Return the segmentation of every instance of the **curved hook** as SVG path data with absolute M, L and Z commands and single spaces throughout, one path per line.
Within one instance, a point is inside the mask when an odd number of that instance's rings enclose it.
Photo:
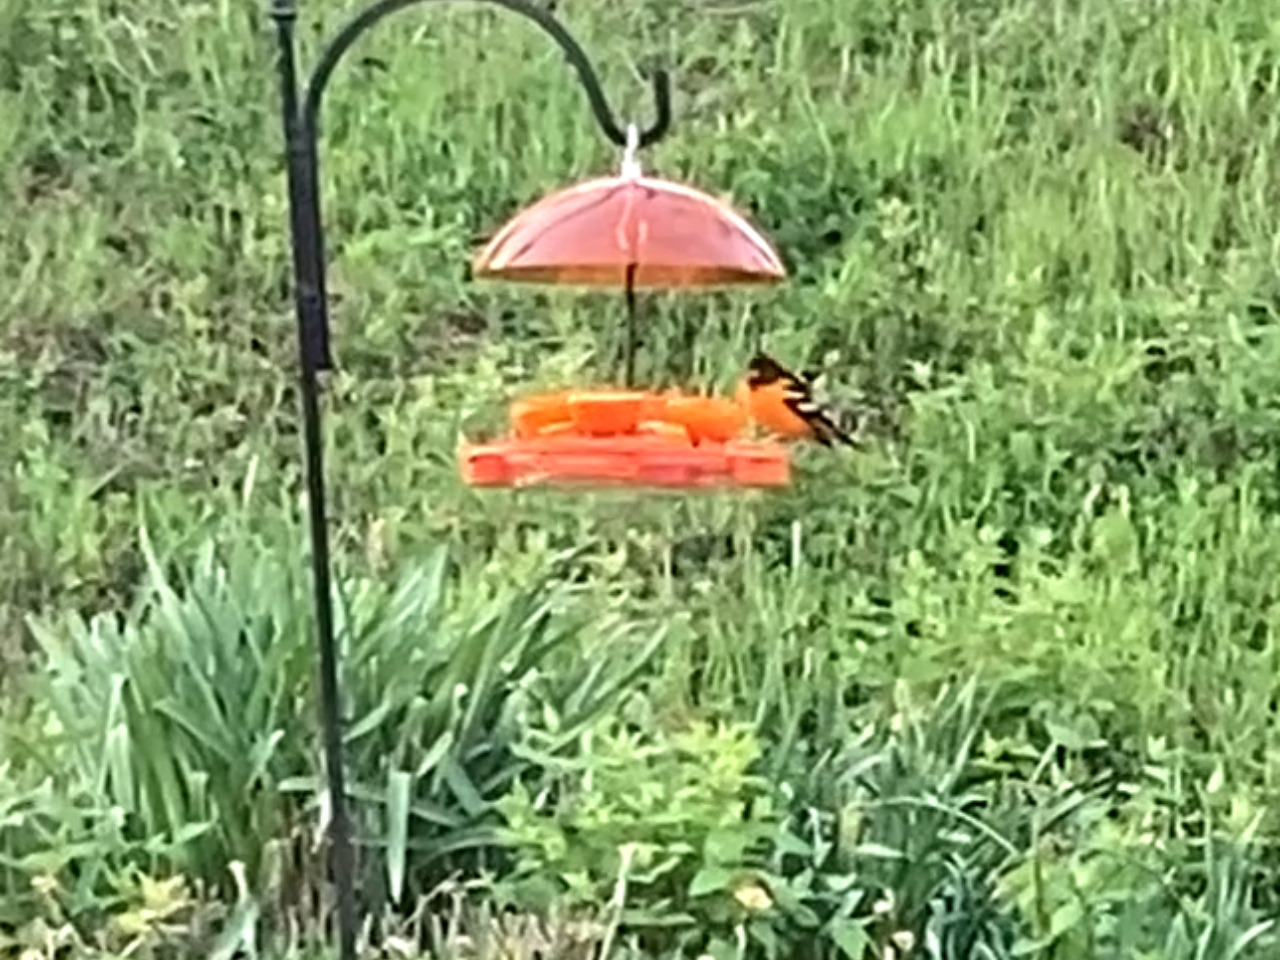
M 581 81 L 596 119 L 608 139 L 619 147 L 626 147 L 626 131 L 616 120 L 609 106 L 596 72 L 581 45 L 547 9 L 529 0 L 477 0 L 494 4 L 521 15 L 535 23 L 559 45 Z M 329 79 L 344 55 L 361 35 L 384 18 L 398 11 L 426 0 L 378 0 L 349 21 L 335 36 L 322 52 L 308 82 L 301 106 L 301 122 L 315 134 L 319 110 Z M 651 77 L 654 101 L 655 117 L 652 125 L 640 133 L 638 146 L 644 148 L 660 140 L 667 132 L 671 122 L 670 79 L 663 68 L 654 68 Z

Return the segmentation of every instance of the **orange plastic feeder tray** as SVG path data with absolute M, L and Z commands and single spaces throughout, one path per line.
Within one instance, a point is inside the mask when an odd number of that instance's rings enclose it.
M 596 438 L 564 436 L 512 440 L 463 447 L 461 454 L 463 477 L 468 484 L 479 487 L 523 487 L 539 485 L 578 486 L 625 486 L 667 488 L 700 488 L 716 486 L 781 487 L 790 483 L 790 462 L 785 450 L 774 445 L 748 442 L 708 443 L 695 446 L 650 436 Z
M 714 486 L 777 487 L 790 483 L 790 461 L 786 450 L 778 445 L 736 440 L 747 421 L 738 404 L 719 398 L 608 389 L 566 391 L 527 398 L 512 405 L 512 439 L 479 445 L 464 445 L 460 453 L 464 481 L 476 487 L 521 487 L 537 485 L 582 486 L 586 485 L 673 488 L 701 488 Z

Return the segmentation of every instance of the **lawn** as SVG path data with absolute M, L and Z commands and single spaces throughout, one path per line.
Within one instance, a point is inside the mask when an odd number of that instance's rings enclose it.
M 817 373 L 821 396 L 866 424 L 856 450 L 799 447 L 789 490 L 685 496 L 474 491 L 458 478 L 457 437 L 494 430 L 514 395 L 615 377 L 622 345 L 622 297 L 472 282 L 473 248 L 525 203 L 618 164 L 561 55 L 527 23 L 477 4 L 430 5 L 380 26 L 338 70 L 324 108 L 322 168 L 336 360 L 325 398 L 351 790 L 369 957 L 684 957 L 839 960 L 1252 960 L 1280 956 L 1280 229 L 1280 30 L 1257 0 L 645 0 L 562 0 L 556 10 L 594 56 L 617 110 L 649 123 L 648 62 L 672 68 L 675 124 L 645 168 L 731 199 L 775 242 L 791 273 L 780 288 L 646 297 L 639 373 L 649 384 L 729 391 L 756 347 Z M 323 802 L 278 93 L 266 4 L 219 0 L 0 0 L 0 275 L 0 446 L 10 462 L 0 492 L 0 956 L 70 960 L 328 956 Z M 307 60 L 354 7 L 307 0 L 300 29 Z

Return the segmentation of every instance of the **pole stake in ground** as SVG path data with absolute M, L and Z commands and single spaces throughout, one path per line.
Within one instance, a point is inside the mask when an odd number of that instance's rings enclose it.
M 283 129 L 287 160 L 289 218 L 294 269 L 303 441 L 314 587 L 324 765 L 330 806 L 329 832 L 331 869 L 335 891 L 340 960 L 355 960 L 357 927 L 352 840 L 343 766 L 341 704 L 332 604 L 332 586 L 322 448 L 320 374 L 333 368 L 327 301 L 324 234 L 319 194 L 318 121 L 324 92 L 335 69 L 359 37 L 385 17 L 426 0 L 380 0 L 352 18 L 323 49 L 304 89 L 299 86 L 295 37 L 297 10 L 295 0 L 273 0 L 269 9 L 277 34 Z M 507 9 L 534 22 L 559 45 L 583 86 L 593 113 L 606 137 L 618 147 L 626 146 L 628 136 L 612 115 L 596 73 L 580 44 L 546 8 L 530 0 L 477 0 Z M 656 69 L 652 75 L 655 120 L 638 136 L 637 148 L 659 141 L 670 125 L 669 81 L 666 72 Z

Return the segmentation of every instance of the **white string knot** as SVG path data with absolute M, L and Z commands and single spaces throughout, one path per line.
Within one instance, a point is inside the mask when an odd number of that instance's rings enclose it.
M 626 140 L 621 167 L 621 176 L 626 179 L 638 179 L 642 173 L 638 155 L 639 145 L 639 132 L 636 124 L 629 124 L 626 130 Z

